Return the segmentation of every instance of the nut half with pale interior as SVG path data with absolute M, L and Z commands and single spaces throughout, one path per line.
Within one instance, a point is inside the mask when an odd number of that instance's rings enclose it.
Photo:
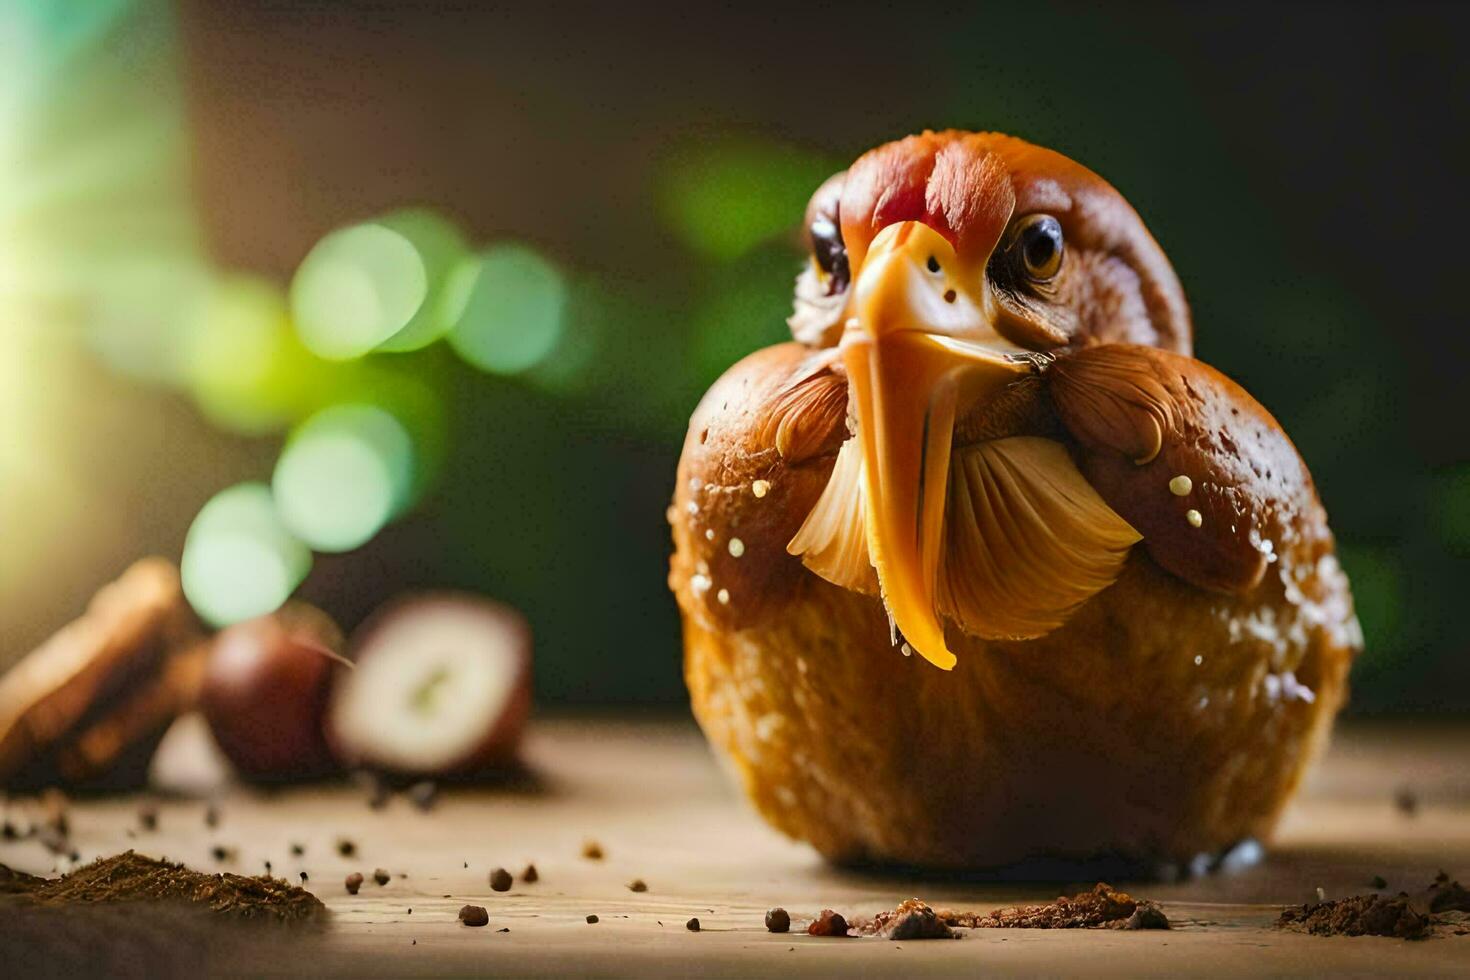
M 531 631 L 525 619 L 509 606 L 466 593 L 436 593 L 398 599 L 378 611 L 353 635 L 348 652 L 357 669 L 343 674 L 333 688 L 327 714 L 327 734 L 334 752 L 345 765 L 416 776 L 474 776 L 512 767 L 531 702 Z

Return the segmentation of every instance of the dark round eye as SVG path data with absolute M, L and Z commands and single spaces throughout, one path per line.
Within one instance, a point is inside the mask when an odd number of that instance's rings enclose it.
M 827 295 L 833 295 L 845 291 L 850 281 L 849 261 L 840 228 L 834 221 L 826 217 L 818 217 L 811 224 L 809 230 L 815 261 L 827 283 Z
M 1017 270 L 1028 279 L 1037 282 L 1044 282 L 1053 278 L 1059 270 L 1063 255 L 1064 246 L 1062 229 L 1058 220 L 1051 215 L 1035 214 L 1021 219 L 1014 233 L 1011 248 Z

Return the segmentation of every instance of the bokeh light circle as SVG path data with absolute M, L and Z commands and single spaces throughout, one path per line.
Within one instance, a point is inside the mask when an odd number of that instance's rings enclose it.
M 437 212 L 426 208 L 406 208 L 377 219 L 374 223 L 404 237 L 415 249 L 426 277 L 426 290 L 421 304 L 409 321 L 379 345 L 380 350 L 394 352 L 416 351 L 440 338 L 450 329 L 452 322 L 446 312 L 444 300 L 446 282 L 456 265 L 466 255 L 468 244 L 459 228 Z
M 531 248 L 509 243 L 495 246 L 463 260 L 450 275 L 445 291 L 445 311 L 452 324 L 448 339 L 455 351 L 471 365 L 489 373 L 514 375 L 534 367 L 554 349 L 564 330 L 568 288 L 560 271 Z
M 243 483 L 219 492 L 202 508 L 190 528 L 186 538 L 181 565 L 184 593 L 197 613 L 210 624 L 220 627 L 272 612 L 285 602 L 311 569 L 311 551 L 281 524 L 270 489 L 261 483 Z
M 408 237 L 383 225 L 371 223 L 340 229 L 323 238 L 304 259 L 297 271 L 290 289 L 291 311 L 301 342 L 316 355 L 329 360 L 345 360 L 361 356 L 378 347 L 409 325 L 429 299 L 429 277 L 423 258 Z
M 332 406 L 311 417 L 292 435 L 276 466 L 271 487 L 282 522 L 291 532 L 317 550 L 325 552 L 349 551 L 364 544 L 407 505 L 413 481 L 413 444 L 404 426 L 391 414 L 375 405 L 360 404 Z

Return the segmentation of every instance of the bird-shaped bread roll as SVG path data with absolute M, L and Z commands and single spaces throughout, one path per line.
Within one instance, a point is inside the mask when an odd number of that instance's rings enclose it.
M 1191 314 L 1170 264 L 1131 206 L 1101 178 L 1058 154 L 1000 134 L 949 131 L 911 137 L 874 149 L 816 191 L 805 219 L 813 252 L 797 283 L 791 342 L 750 354 L 710 389 L 691 419 L 670 514 L 676 548 L 669 577 L 684 619 L 686 676 L 697 718 L 767 820 L 833 859 L 978 869 L 1044 858 L 1188 862 L 1266 837 L 1330 729 L 1361 634 L 1312 478 L 1277 421 L 1243 389 L 1191 355 Z

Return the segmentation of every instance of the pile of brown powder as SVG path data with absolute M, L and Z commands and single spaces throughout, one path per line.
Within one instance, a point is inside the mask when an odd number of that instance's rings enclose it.
M 1470 911 L 1470 892 L 1442 871 L 1428 888 L 1414 897 L 1405 892 L 1387 897 L 1375 893 L 1286 907 L 1274 925 L 1279 929 L 1316 935 L 1379 936 L 1419 940 L 1434 934 L 1436 927 L 1460 935 L 1466 934 L 1467 915 Z
M 1050 903 L 1000 908 L 987 913 L 958 911 L 943 909 L 936 911 L 917 899 L 906 900 L 892 911 L 881 912 L 870 920 L 860 920 L 854 924 L 860 932 L 892 938 L 948 938 L 954 935 L 952 928 L 1028 928 L 1049 929 L 1074 928 L 1152 929 L 1169 928 L 1168 919 L 1155 903 L 1136 899 L 1104 883 L 1098 883 L 1092 890 L 1069 897 L 1063 896 Z
M 1317 935 L 1340 935 L 1353 936 L 1370 935 L 1414 939 L 1423 938 L 1429 934 L 1430 924 L 1428 918 L 1414 911 L 1406 896 L 1387 898 L 1372 894 L 1286 908 L 1276 922 L 1277 928 Z
M 1140 908 L 1156 908 L 1149 903 L 1139 901 L 1105 883 L 1097 883 L 1092 890 L 1069 897 L 1061 896 L 1051 903 L 1001 908 L 984 915 L 973 913 L 957 913 L 942 909 L 938 914 L 948 925 L 972 928 L 1123 928 Z
M 326 907 L 310 892 L 268 875 L 253 877 L 229 873 L 204 874 L 177 864 L 146 857 L 131 851 L 99 859 L 62 877 L 51 879 L 30 876 L 0 865 L 0 892 L 16 895 L 33 904 L 56 907 L 72 905 L 140 901 L 189 903 L 233 919 L 300 922 L 324 916 Z

